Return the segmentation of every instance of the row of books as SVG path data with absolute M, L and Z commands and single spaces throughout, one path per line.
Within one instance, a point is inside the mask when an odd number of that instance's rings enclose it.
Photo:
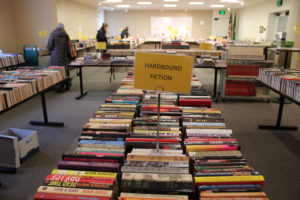
M 189 157 L 183 154 L 182 143 L 181 109 L 178 105 L 178 95 L 174 93 L 161 92 L 160 97 L 160 117 L 157 116 L 158 110 L 158 93 L 153 91 L 144 91 L 143 99 L 139 105 L 140 110 L 134 120 L 133 125 L 133 130 L 129 137 L 125 140 L 126 143 L 127 157 L 121 169 L 122 174 L 121 185 L 121 192 L 119 200 L 127 200 L 131 199 L 140 200 L 163 199 L 167 200 L 182 199 L 194 199 L 194 189 L 193 178 L 190 171 Z M 129 86 L 128 82 L 133 83 L 133 75 L 128 75 L 122 82 Z
M 23 64 L 25 63 L 25 59 L 24 59 L 23 55 L 19 54 L 2 54 L 4 53 L 0 54 L 0 69 L 6 67 L 14 66 L 18 65 Z
M 184 146 L 187 154 L 191 161 L 193 175 L 194 177 L 195 187 L 200 200 L 219 200 L 223 199 L 238 200 L 254 199 L 259 200 L 266 200 L 268 199 L 266 195 L 262 190 L 264 183 L 264 177 L 258 172 L 248 165 L 247 160 L 243 158 L 240 150 L 240 146 L 236 138 L 232 137 L 232 130 L 227 128 L 225 121 L 221 114 L 220 110 L 215 108 L 195 107 L 191 108 L 187 107 L 183 109 L 182 121 L 183 127 L 186 132 L 186 137 L 184 140 Z
M 300 102 L 300 70 L 294 69 L 290 69 L 284 70 L 272 68 L 261 68 L 259 72 L 259 80 L 260 80 L 276 90 L 290 97 L 298 102 Z
M 58 162 L 57 167 L 46 179 L 43 184 L 38 190 L 34 200 L 47 199 L 67 199 L 114 200 L 118 198 L 120 190 L 120 170 L 125 158 L 125 139 L 132 131 L 132 121 L 135 116 L 138 105 L 142 96 L 127 95 L 116 93 L 109 97 L 100 105 L 99 110 L 95 112 L 93 116 L 88 122 L 83 125 L 83 129 L 76 148 L 74 152 L 62 154 L 62 160 Z M 51 179 L 54 172 L 61 176 L 55 177 L 49 181 L 49 176 Z
M 19 68 L 14 71 L 2 71 L 0 74 L 0 111 L 7 109 L 16 104 L 23 101 L 40 92 L 65 79 L 66 75 L 65 68 L 61 67 L 52 66 L 50 67 L 37 68 L 29 67 L 25 67 Z

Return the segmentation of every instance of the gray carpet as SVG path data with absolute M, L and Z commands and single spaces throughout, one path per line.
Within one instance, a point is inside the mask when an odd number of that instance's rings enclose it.
M 43 180 L 51 171 L 59 160 L 62 153 L 74 150 L 78 138 L 83 124 L 88 120 L 97 109 L 100 103 L 116 89 L 120 86 L 120 81 L 126 74 L 125 68 L 116 70 L 116 80 L 109 84 L 109 76 L 108 69 L 90 68 L 84 68 L 84 78 L 85 88 L 89 90 L 89 94 L 79 101 L 75 100 L 75 96 L 79 93 L 79 86 L 78 77 L 75 77 L 75 71 L 71 72 L 74 78 L 71 90 L 65 93 L 59 93 L 51 92 L 46 95 L 49 121 L 63 121 L 66 127 L 60 128 L 50 128 L 34 126 L 29 125 L 29 120 L 38 120 L 42 119 L 42 113 L 40 97 L 36 97 L 14 109 L 4 114 L 0 115 L 0 129 L 13 127 L 37 130 L 39 139 L 40 151 L 23 164 L 18 170 L 17 174 L 0 174 L 0 180 L 2 183 L 0 190 L 0 200 L 26 200 L 32 199 L 36 190 Z M 234 136 L 240 141 L 244 157 L 249 160 L 250 165 L 263 174 L 267 180 L 264 188 L 270 199 L 281 200 L 300 200 L 300 131 L 263 131 L 256 128 L 260 124 L 275 124 L 278 108 L 278 104 L 274 104 L 245 102 L 221 102 L 213 105 L 222 110 L 224 116 L 228 127 L 232 128 L 234 132 Z M 299 125 L 300 119 L 300 107 L 292 104 L 285 106 L 282 123 L 285 125 Z M 197 69 L 196 73 L 209 91 L 212 91 L 213 71 Z

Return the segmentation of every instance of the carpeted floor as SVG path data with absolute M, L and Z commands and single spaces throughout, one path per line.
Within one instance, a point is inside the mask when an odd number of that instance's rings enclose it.
M 125 68 L 116 70 L 116 80 L 109 84 L 109 76 L 108 69 L 90 68 L 84 68 L 84 78 L 85 88 L 89 90 L 89 94 L 79 101 L 74 99 L 79 92 L 79 84 L 78 77 L 75 77 L 75 71 L 71 72 L 74 78 L 72 87 L 70 91 L 63 93 L 59 93 L 51 92 L 46 95 L 49 121 L 61 121 L 65 123 L 65 127 L 61 128 L 53 128 L 33 126 L 29 125 L 29 120 L 38 120 L 42 119 L 42 110 L 39 96 L 29 101 L 4 114 L 0 115 L 0 129 L 4 129 L 12 127 L 37 130 L 39 139 L 40 151 L 23 164 L 18 170 L 17 174 L 6 174 L 0 173 L 0 181 L 3 185 L 0 189 L 0 200 L 27 200 L 32 199 L 36 190 L 43 180 L 51 171 L 59 160 L 62 153 L 74 150 L 83 124 L 88 120 L 97 109 L 99 104 L 116 89 L 120 86 L 120 81 L 126 74 Z M 260 124 L 275 124 L 278 110 L 278 104 L 271 103 L 237 102 L 231 102 L 227 101 L 214 104 L 214 106 L 220 108 L 222 111 L 228 127 L 232 128 L 234 132 L 234 136 L 240 141 L 244 157 L 249 160 L 250 165 L 263 174 L 267 180 L 264 189 L 270 198 L 276 200 L 296 200 L 300 199 L 300 131 L 263 131 L 256 128 Z M 284 111 L 282 123 L 285 125 L 299 125 L 300 119 L 300 107 L 293 104 L 289 104 L 284 107 Z M 213 76 L 213 71 L 197 69 L 196 73 L 209 92 L 212 90 Z

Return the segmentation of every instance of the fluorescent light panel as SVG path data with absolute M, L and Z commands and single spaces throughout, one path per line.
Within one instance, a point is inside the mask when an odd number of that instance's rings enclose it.
M 151 5 L 153 3 L 151 2 L 138 2 L 139 5 Z
M 240 1 L 238 0 L 220 0 L 220 2 L 234 3 L 238 3 Z
M 223 5 L 212 5 L 209 7 L 216 8 L 220 8 L 225 6 Z
M 164 4 L 164 7 L 176 7 L 176 4 Z
M 103 3 L 119 3 L 123 1 L 121 0 L 105 0 L 107 1 L 103 1 Z
M 189 2 L 189 5 L 203 5 L 205 3 L 203 2 Z
M 131 6 L 129 5 L 116 5 L 116 7 L 121 8 L 127 8 Z

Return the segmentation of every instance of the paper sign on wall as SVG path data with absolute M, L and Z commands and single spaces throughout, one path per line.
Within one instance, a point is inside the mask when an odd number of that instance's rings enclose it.
M 42 37 L 47 37 L 47 31 L 43 30 L 41 31 L 39 31 L 39 37 L 44 38 Z
M 96 42 L 96 49 L 101 50 L 106 50 L 106 43 L 104 42 Z
M 191 82 L 193 63 L 193 57 L 187 56 L 167 55 L 159 54 L 143 53 L 137 52 L 135 56 L 135 68 L 134 87 L 140 89 L 163 91 L 182 93 L 190 93 Z

